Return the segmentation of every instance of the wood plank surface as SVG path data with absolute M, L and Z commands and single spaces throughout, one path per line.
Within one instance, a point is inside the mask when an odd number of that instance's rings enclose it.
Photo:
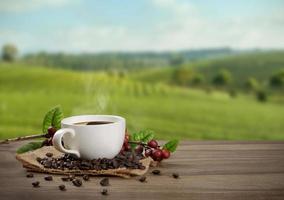
M 147 183 L 142 183 L 138 181 L 138 176 L 131 179 L 125 179 L 113 177 L 110 178 L 110 186 L 106 187 L 109 192 L 109 196 L 101 196 L 100 191 L 104 188 L 99 185 L 100 177 L 92 177 L 89 182 L 83 182 L 83 186 L 79 188 L 73 186 L 72 183 L 64 183 L 67 187 L 67 191 L 60 191 L 57 186 L 63 183 L 59 178 L 62 176 L 55 176 L 53 181 L 48 182 L 43 180 L 44 174 L 35 174 L 34 178 L 26 178 L 26 172 L 15 158 L 15 149 L 25 142 L 21 142 L 0 145 L 0 199 L 7 200 L 21 199 L 22 200 L 32 200 L 36 199 L 43 200 L 65 200 L 82 199 L 80 200 L 97 199 L 119 199 L 123 200 L 134 199 L 161 199 L 165 200 L 192 199 L 220 200 L 225 199 L 248 199 L 252 200 L 257 199 L 263 200 L 284 199 L 284 142 L 247 142 L 209 141 L 207 142 L 198 141 L 194 142 L 181 142 L 177 151 L 169 160 L 165 160 L 158 168 L 162 171 L 162 176 L 157 176 L 147 173 Z M 41 187 L 37 188 L 33 188 L 31 183 L 36 180 L 40 181 Z M 180 179 L 175 179 L 170 176 L 174 172 L 180 173 Z

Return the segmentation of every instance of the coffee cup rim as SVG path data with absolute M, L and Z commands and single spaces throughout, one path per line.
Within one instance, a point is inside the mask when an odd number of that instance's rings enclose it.
M 125 121 L 125 118 L 121 117 L 122 116 L 112 115 L 74 115 L 76 116 L 71 116 L 63 119 L 61 122 L 61 123 L 65 125 L 79 126 L 83 126 L 85 125 L 74 124 L 77 123 L 92 120 L 98 120 L 96 119 L 90 119 L 93 118 L 102 118 L 101 121 L 110 121 L 113 123 L 109 124 L 101 124 L 100 126 L 108 126 L 112 124 L 116 124 Z M 99 125 L 88 125 L 88 127 L 94 126 L 98 126 Z M 111 120 L 111 119 L 115 119 L 116 120 Z

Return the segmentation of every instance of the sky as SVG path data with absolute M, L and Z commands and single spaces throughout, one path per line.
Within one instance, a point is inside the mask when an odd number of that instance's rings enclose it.
M 42 51 L 53 52 L 82 53 L 116 51 L 167 51 L 193 49 L 229 47 L 239 49 L 250 49 L 254 48 L 271 49 L 284 49 L 284 0 L 239 0 L 235 1 L 223 0 L 0 0 L 0 46 L 9 43 L 15 44 L 21 53 L 26 53 Z

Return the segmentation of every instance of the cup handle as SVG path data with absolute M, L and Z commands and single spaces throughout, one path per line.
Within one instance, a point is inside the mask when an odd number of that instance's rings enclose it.
M 65 153 L 76 155 L 79 159 L 80 155 L 80 153 L 76 150 L 74 150 L 70 149 L 70 150 L 63 147 L 62 142 L 62 138 L 64 134 L 70 134 L 71 137 L 74 137 L 75 135 L 75 131 L 73 129 L 67 128 L 63 128 L 59 130 L 54 134 L 52 142 L 54 147 L 59 151 Z

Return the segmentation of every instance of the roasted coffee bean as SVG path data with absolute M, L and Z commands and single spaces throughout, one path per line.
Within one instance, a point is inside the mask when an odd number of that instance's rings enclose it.
M 53 155 L 54 154 L 49 152 L 47 153 L 46 154 L 47 157 L 52 157 Z
M 102 195 L 108 195 L 108 190 L 107 189 L 103 189 L 101 192 Z
M 82 181 L 79 179 L 74 179 L 72 182 L 74 186 L 78 187 L 82 186 Z
M 40 183 L 39 181 L 36 181 L 32 183 L 33 187 L 39 187 Z
M 140 182 L 145 182 L 146 180 L 146 176 L 141 176 L 139 179 Z
M 37 157 L 36 160 L 40 163 L 42 160 L 40 157 Z
M 179 174 L 178 173 L 174 173 L 172 174 L 173 178 L 178 179 L 179 178 Z
M 152 174 L 156 175 L 160 175 L 161 174 L 160 170 L 154 170 L 153 169 Z
M 65 182 L 70 181 L 69 177 L 61 177 L 61 180 Z
M 106 163 L 102 163 L 101 166 L 102 169 L 105 170 L 107 169 L 107 167 Z
M 52 167 L 52 162 L 47 160 L 48 161 L 45 161 L 43 165 L 45 166 L 43 167 L 50 168 Z
M 90 179 L 89 175 L 85 174 L 87 175 L 83 175 L 83 179 L 86 181 L 89 181 L 89 177 Z
M 35 176 L 31 173 L 27 173 L 26 176 L 28 178 L 33 178 Z
M 109 179 L 108 178 L 104 178 L 100 181 L 100 185 L 103 186 L 109 186 Z
M 43 178 L 47 181 L 52 181 L 53 179 L 53 177 L 51 176 L 46 176 Z
M 61 184 L 63 185 L 60 185 L 58 186 L 61 191 L 65 191 L 66 189 L 65 185 Z

